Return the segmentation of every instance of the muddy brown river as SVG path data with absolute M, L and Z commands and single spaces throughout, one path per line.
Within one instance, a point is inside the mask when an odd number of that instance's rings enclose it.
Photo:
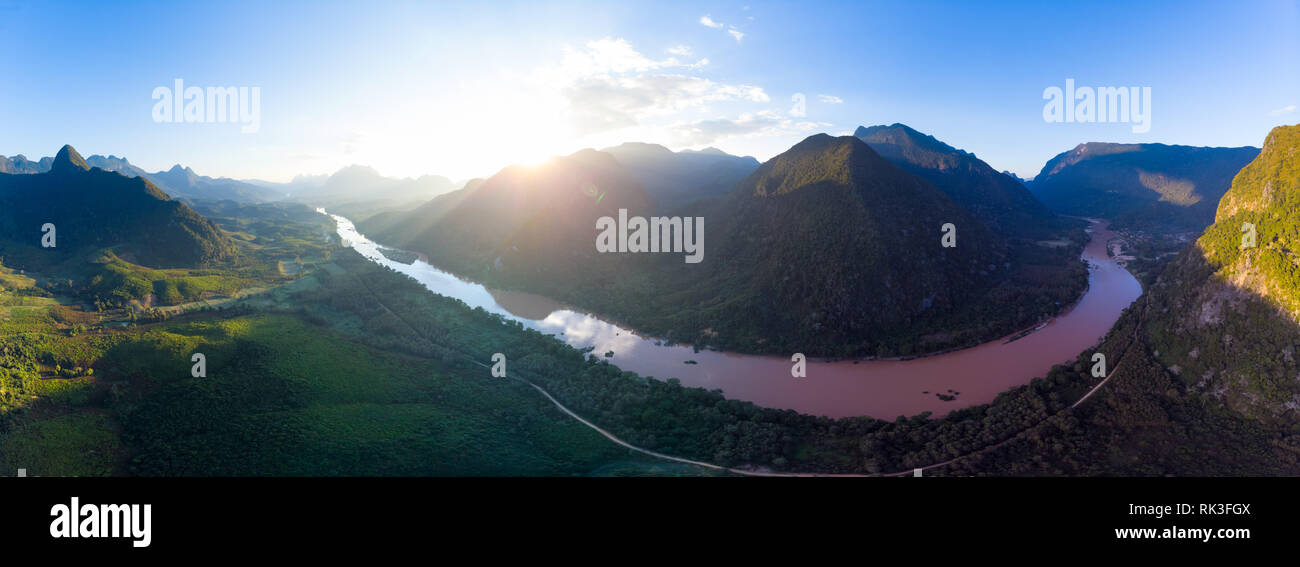
M 1089 289 L 1076 305 L 1028 335 L 1008 343 L 1004 338 L 966 349 L 910 360 L 826 361 L 808 360 L 806 378 L 792 378 L 789 357 L 759 356 L 704 350 L 696 353 L 690 346 L 664 346 L 657 340 L 535 294 L 492 290 L 441 270 L 420 259 L 409 265 L 390 260 L 347 219 L 333 214 L 344 242 L 372 261 L 413 277 L 431 291 L 504 316 L 560 339 L 577 348 L 593 347 L 597 356 L 613 350 L 612 363 L 625 370 L 660 379 L 677 378 L 684 385 L 721 390 L 727 398 L 751 401 L 758 405 L 832 417 L 865 415 L 888 420 L 928 411 L 936 418 L 960 408 L 991 402 L 997 394 L 1045 375 L 1053 365 L 1071 361 L 1082 351 L 1096 344 L 1128 306 L 1142 293 L 1137 279 L 1107 256 L 1107 243 L 1113 236 L 1105 221 L 1093 220 L 1089 231 L 1092 237 L 1081 256 L 1090 264 Z M 941 399 L 937 394 L 956 396 L 951 400 Z

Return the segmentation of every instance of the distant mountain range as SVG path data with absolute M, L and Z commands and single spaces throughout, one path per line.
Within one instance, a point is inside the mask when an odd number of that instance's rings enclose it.
M 90 167 L 120 173 L 126 177 L 144 177 L 173 198 L 210 201 L 227 200 L 249 203 L 289 200 L 323 206 L 361 218 L 379 211 L 422 203 L 435 196 L 456 188 L 456 184 L 443 176 L 429 175 L 414 179 L 384 177 L 372 168 L 364 166 L 348 166 L 331 175 L 299 176 L 287 183 L 207 177 L 197 174 L 193 169 L 178 164 L 167 170 L 150 173 L 121 157 L 93 155 L 84 160 Z M 55 158 L 46 157 L 34 162 L 19 154 L 10 159 L 0 155 L 0 173 L 25 174 L 49 172 Z
M 359 220 L 381 211 L 395 209 L 408 209 L 423 203 L 434 197 L 458 188 L 453 181 L 443 176 L 427 175 L 416 178 L 395 178 L 382 176 L 374 169 L 367 166 L 354 165 L 343 168 L 329 176 L 301 176 L 286 185 L 264 184 L 270 189 L 282 191 L 286 199 L 324 207 L 334 212 Z
M 0 245 L 7 260 L 21 266 L 23 261 L 62 257 L 91 249 L 112 247 L 122 258 L 151 267 L 184 267 L 205 265 L 230 257 L 234 252 L 233 245 L 217 227 L 186 205 L 170 198 L 144 177 L 131 178 L 116 172 L 92 167 L 70 146 L 63 146 L 44 173 L 0 174 Z M 42 228 L 47 222 L 54 225 L 56 247 L 41 247 Z
M 0 156 L 0 173 L 19 174 L 24 174 L 41 173 L 49 171 L 54 159 L 50 157 L 43 158 L 36 162 L 32 162 L 20 154 L 11 158 Z
M 1116 228 L 1199 232 L 1212 222 L 1217 204 L 1239 170 L 1260 153 L 1255 147 L 1221 148 L 1141 144 L 1087 143 L 1058 155 L 1046 163 L 1031 185 L 1032 192 L 1052 209 L 1064 214 L 1111 219 Z
M 122 174 L 128 177 L 139 177 L 147 179 L 174 199 L 221 200 L 227 199 L 244 202 L 264 202 L 281 198 L 274 190 L 254 184 L 232 179 L 200 176 L 191 169 L 177 164 L 168 170 L 150 173 L 132 164 L 125 157 L 93 155 L 85 159 L 88 166 Z M 44 158 L 38 162 L 30 162 L 20 155 L 13 158 L 0 157 L 0 172 L 31 174 L 49 172 L 54 158 Z
M 1025 179 L 1020 177 L 1016 174 L 1007 170 L 1003 170 L 1002 174 L 1010 177 L 1018 181 L 1024 185 L 1028 187 L 1032 183 L 1032 179 Z

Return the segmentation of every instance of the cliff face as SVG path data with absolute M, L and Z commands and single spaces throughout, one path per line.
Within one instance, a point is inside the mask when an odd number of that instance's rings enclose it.
M 1152 307 L 1145 327 L 1162 363 L 1190 385 L 1209 394 L 1230 409 L 1258 419 L 1300 419 L 1300 126 L 1285 126 L 1272 130 L 1259 156 L 1239 172 L 1219 204 L 1214 223 L 1174 261 L 1151 290 Z

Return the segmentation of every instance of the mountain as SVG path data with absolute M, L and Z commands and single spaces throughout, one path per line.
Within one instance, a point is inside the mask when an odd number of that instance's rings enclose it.
M 149 176 L 146 171 L 132 164 L 124 157 L 120 158 L 112 155 L 106 157 L 99 155 L 92 155 L 85 160 L 89 166 L 120 173 L 128 177 L 134 177 Z
M 1084 143 L 1049 160 L 1031 185 L 1033 193 L 1055 211 L 1070 215 L 1109 218 L 1117 228 L 1139 228 L 1151 231 L 1177 231 L 1198 232 L 1213 222 L 1217 204 L 1239 170 L 1259 154 L 1259 149 L 1251 147 L 1229 148 L 1199 147 L 1153 144 Z
M 1008 257 L 1006 247 L 982 222 L 930 183 L 893 165 L 859 139 L 821 135 L 810 137 L 765 163 L 738 185 L 706 219 L 716 219 L 710 261 L 694 287 L 706 308 L 683 316 L 677 323 L 687 325 L 687 318 L 705 316 L 709 326 L 752 330 L 740 343 L 775 344 L 786 351 L 817 336 L 816 344 L 839 344 L 842 352 L 873 352 L 891 336 L 909 332 L 925 319 L 942 319 L 978 299 L 981 292 L 1003 277 Z M 953 223 L 959 236 L 956 248 L 941 247 L 941 226 Z
M 379 215 L 358 225 L 388 244 L 426 251 L 434 261 L 452 270 L 478 277 L 491 276 L 493 271 L 530 275 L 535 280 L 558 281 L 599 265 L 594 244 L 594 229 L 597 218 L 617 214 L 618 207 L 641 212 L 649 210 L 652 199 L 610 154 L 587 149 L 568 156 L 554 158 L 539 166 L 510 166 L 482 182 L 471 182 L 460 190 L 438 196 L 426 204 L 409 211 Z
M 246 182 L 228 178 L 215 178 L 198 175 L 193 169 L 177 164 L 168 170 L 147 174 L 148 178 L 173 197 L 180 199 L 203 200 L 231 200 L 239 202 L 253 203 L 277 200 L 279 196 L 276 191 Z
M 40 173 L 48 171 L 53 162 L 53 158 L 47 157 L 43 158 L 37 162 L 32 162 L 20 154 L 11 158 L 0 156 L 0 173 L 17 174 L 25 174 Z
M 173 198 L 199 200 L 232 200 L 242 202 L 262 202 L 276 200 L 277 192 L 251 183 L 225 178 L 214 178 L 197 175 L 192 169 L 178 165 L 169 170 L 150 173 L 130 163 L 125 157 L 93 155 L 85 159 L 88 166 L 122 174 L 127 177 L 141 177 L 147 179 Z M 44 158 L 39 162 L 29 162 L 21 155 L 8 163 L 0 156 L 0 173 L 43 173 L 50 170 L 54 158 Z
M 1016 174 L 1005 169 L 1002 173 L 1014 179 L 1027 187 L 1032 183 L 1032 179 L 1025 179 L 1020 177 Z
M 998 413 L 997 405 L 1038 388 L 1038 405 L 1070 404 L 1017 438 L 968 461 L 957 474 L 1140 476 L 1293 476 L 1300 473 L 1300 318 L 1300 261 L 1294 244 L 1300 237 L 1300 124 L 1272 129 L 1257 157 L 1238 172 L 1215 209 L 1213 222 L 1195 242 L 1184 247 L 1139 300 L 1126 310 L 1096 348 L 1083 352 L 1073 364 L 1055 366 L 1044 381 L 1002 396 L 978 420 Z M 1098 361 L 1094 353 L 1103 355 L 1109 373 L 1104 380 L 1089 373 Z M 1255 246 L 1243 240 L 1245 223 L 1255 225 Z
M 5 254 L 15 253 L 31 259 L 44 250 L 61 256 L 99 247 L 115 247 L 119 256 L 139 264 L 155 267 L 195 266 L 214 263 L 234 254 L 233 245 L 217 227 L 181 202 L 173 200 L 147 180 L 91 167 L 71 146 L 64 146 L 53 159 L 48 172 L 22 175 L 0 173 L 0 238 Z M 56 229 L 56 248 L 41 248 L 42 225 L 52 222 Z
M 1048 238 L 1051 232 L 1060 229 L 1063 222 L 1030 192 L 1019 179 L 997 171 L 971 153 L 957 149 L 931 136 L 917 131 L 905 125 L 896 123 L 888 126 L 857 127 L 854 136 L 864 141 L 883 157 L 907 171 L 929 181 L 960 205 L 975 214 L 997 232 L 1005 236 Z
M 327 208 L 334 212 L 359 220 L 382 211 L 408 209 L 454 189 L 456 185 L 448 178 L 436 175 L 426 175 L 416 178 L 395 178 L 383 176 L 372 167 L 353 165 L 341 169 L 322 180 L 318 177 L 301 176 L 290 183 L 279 186 L 280 191 L 287 194 L 289 199 Z
M 682 253 L 602 254 L 595 249 L 597 219 L 626 209 L 629 216 L 645 216 L 659 206 L 654 196 L 613 152 L 586 150 L 534 167 L 514 166 L 408 211 L 379 214 L 358 224 L 362 232 L 387 245 L 425 252 L 435 265 L 499 288 L 529 290 L 605 315 L 667 339 L 748 352 L 800 352 L 833 355 L 912 354 L 976 342 L 1023 328 L 1077 297 L 1087 278 L 1076 257 L 1083 240 L 1066 247 L 1039 247 L 1042 259 L 1011 250 L 1005 241 L 934 185 L 888 162 L 858 138 L 817 135 L 768 161 L 721 196 L 679 206 L 673 215 L 704 218 L 704 261 L 687 264 Z M 957 227 L 957 247 L 941 246 L 942 227 L 949 222 Z M 1025 259 L 1047 262 L 1048 269 Z
M 1215 219 L 1193 246 L 1187 246 L 1156 283 L 1151 291 L 1149 317 L 1143 327 L 1162 364 L 1193 390 L 1204 394 L 1217 404 L 1251 418 L 1296 423 L 1300 418 L 1300 299 L 1300 187 L 1300 125 L 1276 127 L 1268 136 L 1261 152 L 1234 177 L 1230 188 L 1218 203 Z M 1247 223 L 1254 226 L 1255 240 L 1253 247 L 1243 240 L 1247 235 Z
M 674 152 L 660 145 L 643 143 L 625 143 L 620 145 L 599 150 L 613 156 L 651 196 L 659 210 L 668 210 L 674 207 L 697 199 L 719 196 L 730 190 L 734 185 L 759 167 L 759 163 L 755 158 L 735 156 L 714 148 L 695 151 L 689 150 Z

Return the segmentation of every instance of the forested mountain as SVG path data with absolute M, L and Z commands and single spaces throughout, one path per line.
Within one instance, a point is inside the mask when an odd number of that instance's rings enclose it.
M 874 352 L 883 339 L 903 332 L 924 320 L 955 312 L 1006 275 L 1008 249 L 982 222 L 929 183 L 894 166 L 856 138 L 822 135 L 813 136 L 770 160 L 743 181 L 710 214 L 712 242 L 709 261 L 691 290 L 701 303 L 697 311 L 675 315 L 682 326 L 695 320 L 714 328 L 752 329 L 742 341 L 758 344 L 777 343 L 788 349 L 812 336 L 830 337 L 847 352 Z M 957 247 L 944 248 L 940 240 L 945 222 L 957 226 Z
M 1295 249 L 1300 227 L 1300 125 L 1274 127 L 1258 156 L 1234 177 L 1231 186 L 1218 203 L 1215 220 L 1192 245 L 1186 246 L 1141 299 L 1121 317 L 1099 349 L 1112 373 L 1103 388 L 1080 406 L 1045 419 L 1032 432 L 987 453 L 961 462 L 952 472 L 960 474 L 1171 475 L 1296 475 L 1300 470 L 1300 362 L 1300 260 Z M 1053 399 L 1076 399 L 1098 379 L 1087 376 L 1090 353 L 1084 352 L 1072 369 L 1058 367 L 1044 384 L 1059 384 Z M 1254 225 L 1255 239 L 1251 244 L 1245 224 Z
M 978 216 L 997 232 L 1005 236 L 1046 238 L 1068 221 L 1059 218 L 1034 196 L 1018 179 L 995 170 L 973 154 L 955 148 L 933 137 L 898 123 L 888 126 L 858 127 L 853 136 L 863 140 L 883 157 L 907 171 L 929 181 L 960 205 Z
M 666 210 L 691 201 L 725 194 L 738 182 L 759 167 L 759 162 L 752 157 L 735 156 L 713 148 L 696 151 L 689 150 L 674 152 L 660 145 L 643 143 L 625 143 L 620 145 L 599 150 L 613 156 L 653 198 L 657 209 Z
M 1151 291 L 1152 309 L 1144 330 L 1158 348 L 1160 361 L 1193 389 L 1207 394 L 1225 406 L 1243 414 L 1262 419 L 1300 420 L 1300 287 L 1300 125 L 1277 127 L 1270 133 L 1259 156 L 1236 175 L 1230 189 L 1219 202 L 1214 224 L 1167 269 Z
M 577 276 L 574 271 L 598 269 L 594 244 L 596 219 L 617 214 L 619 207 L 645 214 L 653 200 L 610 154 L 585 149 L 569 156 L 555 158 L 540 166 L 509 166 L 483 182 L 472 182 L 463 189 L 442 195 L 409 212 L 380 215 L 361 224 L 387 243 L 423 251 L 452 270 L 478 277 L 490 276 L 493 271 L 524 274 L 535 280 L 552 281 Z
M 99 247 L 116 247 L 120 256 L 140 264 L 155 267 L 194 266 L 215 262 L 231 255 L 234 247 L 217 227 L 184 204 L 171 199 L 149 181 L 91 167 L 71 146 L 64 146 L 53 160 L 48 173 L 14 175 L 0 173 L 0 234 L 6 258 L 10 259 L 43 257 L 42 251 L 61 256 Z M 41 248 L 42 226 L 51 222 L 55 227 L 56 247 Z
M 1198 232 L 1213 221 L 1217 204 L 1239 170 L 1258 155 L 1260 149 L 1251 147 L 1231 148 L 1198 147 L 1157 144 L 1084 143 L 1049 160 L 1030 186 L 1034 194 L 1055 211 L 1070 215 L 1103 217 L 1111 219 L 1116 228 Z
M 1083 233 L 1067 248 L 1012 249 L 979 219 L 928 182 L 893 165 L 857 138 L 817 135 L 771 159 L 721 197 L 680 205 L 670 215 L 705 219 L 704 262 L 690 265 L 681 254 L 600 254 L 595 250 L 596 219 L 627 209 L 629 216 L 655 214 L 656 201 L 624 164 L 608 152 L 587 150 L 535 167 L 511 167 L 484 181 L 442 196 L 410 212 L 378 215 L 359 224 L 361 231 L 386 244 L 425 252 L 436 265 L 499 287 L 534 291 L 601 313 L 665 338 L 750 352 L 782 352 L 792 349 L 829 355 L 883 355 L 920 353 L 1010 333 L 1073 301 L 1087 278 L 1076 260 Z M 941 247 L 942 226 L 950 222 L 957 229 L 957 247 Z

